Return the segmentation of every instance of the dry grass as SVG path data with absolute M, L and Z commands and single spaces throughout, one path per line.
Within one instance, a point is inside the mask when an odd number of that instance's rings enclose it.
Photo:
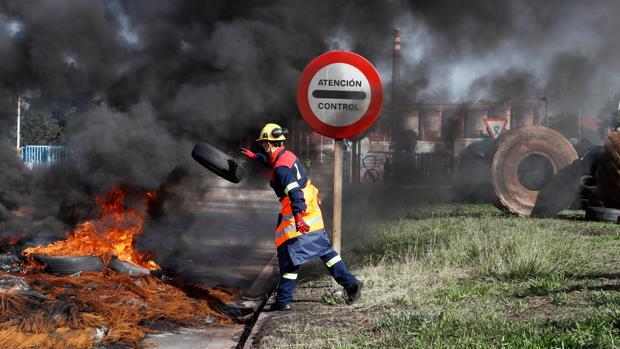
M 33 275 L 24 276 L 24 280 L 35 290 L 45 295 L 46 299 L 20 294 L 0 294 L 0 348 L 89 348 L 93 346 L 95 329 L 107 329 L 101 339 L 101 344 L 118 344 L 128 346 L 136 346 L 147 333 L 154 332 L 153 327 L 159 325 L 206 325 L 213 322 L 223 325 L 231 324 L 232 320 L 217 310 L 219 305 L 232 300 L 235 296 L 224 291 L 205 287 L 192 287 L 192 298 L 181 289 L 151 276 L 136 277 L 108 271 L 101 273 L 85 273 L 78 277 L 65 276 L 61 277 L 41 273 Z
M 0 331 L 0 347 L 5 348 L 22 349 L 43 348 L 89 348 L 94 346 L 94 335 L 97 329 L 93 328 L 73 329 L 66 327 L 59 328 L 49 332 L 41 333 L 30 333 L 21 331 L 18 327 L 10 327 Z

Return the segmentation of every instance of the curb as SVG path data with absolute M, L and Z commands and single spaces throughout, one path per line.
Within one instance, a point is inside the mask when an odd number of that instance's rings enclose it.
M 274 254 L 263 269 L 257 278 L 249 288 L 247 293 L 251 296 L 258 296 L 262 294 L 259 294 L 265 292 L 269 294 L 273 291 L 274 285 L 277 280 L 273 280 L 273 278 L 277 273 L 278 264 L 277 263 L 277 253 Z
M 262 302 L 257 308 L 251 321 L 248 322 L 242 334 L 236 347 L 238 349 L 250 349 L 252 346 L 253 340 L 257 335 L 266 319 L 269 317 L 266 313 L 264 316 L 262 310 L 270 298 L 276 287 L 278 280 L 277 253 L 274 254 L 252 285 L 248 291 L 248 294 L 254 296 L 260 296 L 264 297 Z

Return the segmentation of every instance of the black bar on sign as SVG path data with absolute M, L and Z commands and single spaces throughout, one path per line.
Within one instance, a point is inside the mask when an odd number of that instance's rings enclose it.
M 314 98 L 337 99 L 351 99 L 362 100 L 366 98 L 366 93 L 362 91 L 354 91 L 332 90 L 315 90 L 311 93 Z

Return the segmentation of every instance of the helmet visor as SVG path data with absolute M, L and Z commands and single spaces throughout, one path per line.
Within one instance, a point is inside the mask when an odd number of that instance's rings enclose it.
M 278 138 L 287 134 L 288 133 L 286 129 L 278 128 L 276 128 L 271 131 L 271 136 L 274 138 Z

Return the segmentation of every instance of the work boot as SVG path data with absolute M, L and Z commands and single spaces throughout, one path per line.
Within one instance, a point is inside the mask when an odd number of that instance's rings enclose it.
M 363 283 L 359 281 L 356 281 L 354 285 L 345 288 L 345 290 L 347 294 L 347 298 L 346 300 L 347 304 L 351 304 L 357 301 L 361 296 L 361 292 L 363 287 Z
M 284 304 L 272 303 L 267 310 L 268 312 L 279 311 L 290 311 L 291 309 L 291 305 L 289 304 Z

